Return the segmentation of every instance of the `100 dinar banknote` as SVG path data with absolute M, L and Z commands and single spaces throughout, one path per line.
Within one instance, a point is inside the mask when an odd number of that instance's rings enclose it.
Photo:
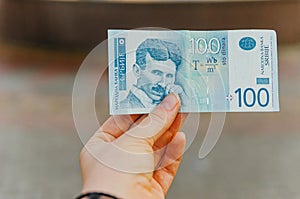
M 110 106 L 110 114 L 123 114 L 148 113 L 161 102 L 164 97 L 172 92 L 177 93 L 181 100 L 181 112 L 255 112 L 279 111 L 278 76 L 277 49 L 277 40 L 275 30 L 239 30 L 217 31 L 198 31 L 142 30 L 108 30 L 109 80 Z

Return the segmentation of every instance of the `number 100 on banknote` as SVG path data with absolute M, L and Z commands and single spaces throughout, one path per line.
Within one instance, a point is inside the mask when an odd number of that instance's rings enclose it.
M 110 105 L 110 114 L 125 114 L 148 113 L 154 108 L 170 93 L 177 93 L 181 101 L 181 112 L 262 112 L 279 111 L 278 76 L 277 47 L 277 40 L 275 30 L 234 30 L 224 31 L 150 30 L 108 30 L 109 81 Z

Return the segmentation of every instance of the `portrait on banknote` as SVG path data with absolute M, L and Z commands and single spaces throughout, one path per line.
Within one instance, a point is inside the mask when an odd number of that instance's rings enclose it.
M 176 44 L 165 40 L 157 39 L 150 39 L 148 38 L 141 43 L 137 48 L 135 52 L 135 62 L 132 66 L 132 71 L 131 71 L 136 79 L 135 83 L 132 85 L 125 99 L 120 102 L 120 108 L 139 108 L 154 107 L 160 103 L 166 95 L 172 92 L 178 93 L 179 97 L 184 99 L 185 95 L 184 89 L 176 79 L 180 77 L 177 76 L 177 71 L 182 61 L 182 56 L 181 51 Z

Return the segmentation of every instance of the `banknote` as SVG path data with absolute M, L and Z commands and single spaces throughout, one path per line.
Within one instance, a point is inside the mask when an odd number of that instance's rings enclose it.
M 272 30 L 251 30 L 208 31 L 170 30 L 108 30 L 108 42 L 110 114 L 125 114 L 148 113 L 154 108 L 171 92 L 177 93 L 181 101 L 181 112 L 262 112 L 279 111 L 278 75 L 277 44 L 276 32 Z

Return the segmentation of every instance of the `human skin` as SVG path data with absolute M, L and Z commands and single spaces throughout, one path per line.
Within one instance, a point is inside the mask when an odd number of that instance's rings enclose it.
M 147 115 L 122 115 L 109 118 L 90 139 L 82 150 L 80 156 L 80 161 L 83 186 L 82 193 L 91 192 L 95 191 L 108 193 L 124 199 L 161 199 L 165 197 L 176 174 L 184 151 L 185 143 L 185 136 L 183 132 L 178 132 L 186 116 L 178 113 L 180 106 L 180 102 L 178 94 L 170 93 L 154 111 Z M 124 150 L 134 153 L 146 153 L 151 154 L 144 160 L 130 163 L 131 171 L 138 171 L 144 168 L 146 172 L 137 173 L 120 171 L 101 163 L 95 154 L 105 152 L 109 153 L 109 149 L 111 142 Z M 126 156 L 118 155 L 118 161 L 124 162 L 128 161 Z M 167 145 L 163 153 L 156 153 L 154 152 L 162 148 Z M 145 128 L 141 132 L 141 126 L 148 126 Z M 143 135 L 143 138 L 135 136 L 131 135 Z M 96 147 L 101 144 L 100 148 Z M 159 165 L 163 165 L 158 169 Z M 96 150 L 101 149 L 101 151 Z

